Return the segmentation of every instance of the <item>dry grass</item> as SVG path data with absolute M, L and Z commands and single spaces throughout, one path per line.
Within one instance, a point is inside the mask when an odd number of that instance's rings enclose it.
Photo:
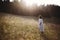
M 45 31 L 42 35 L 42 33 L 40 33 L 38 25 L 38 21 L 37 21 L 33 18 L 28 19 L 30 18 L 25 18 L 21 16 L 9 15 L 3 15 L 5 16 L 1 16 L 0 19 L 0 40 L 56 40 L 60 40 L 59 37 L 60 39 L 60 35 L 58 34 L 60 34 L 59 29 L 60 31 L 60 25 L 58 25 L 50 23 L 44 23 Z

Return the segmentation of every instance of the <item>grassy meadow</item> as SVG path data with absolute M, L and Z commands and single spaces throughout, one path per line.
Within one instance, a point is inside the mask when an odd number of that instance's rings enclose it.
M 45 20 L 44 18 L 44 28 L 45 30 L 43 34 L 39 31 L 38 22 L 38 20 L 33 17 L 31 17 L 19 16 L 8 14 L 4 14 L 6 15 L 0 15 L 0 40 L 60 40 L 60 25 L 59 24 L 49 23 L 51 22 L 46 22 L 46 20 L 49 20 L 47 19 Z

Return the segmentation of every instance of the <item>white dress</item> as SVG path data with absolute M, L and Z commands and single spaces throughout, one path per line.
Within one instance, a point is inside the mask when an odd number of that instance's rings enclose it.
M 39 28 L 41 32 L 44 32 L 43 20 L 44 19 L 39 19 Z

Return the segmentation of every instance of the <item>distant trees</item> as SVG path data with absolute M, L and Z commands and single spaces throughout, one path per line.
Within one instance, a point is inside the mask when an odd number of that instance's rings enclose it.
M 13 1 L 10 0 L 2 0 L 2 1 L 0 0 L 0 12 L 7 12 L 12 14 L 17 14 L 17 15 L 29 15 L 29 16 L 38 16 L 38 15 L 41 15 L 45 17 L 60 17 L 60 6 L 57 6 L 57 5 L 47 5 L 47 6 L 41 5 L 38 7 L 36 5 L 33 5 L 33 7 L 32 8 L 29 8 L 29 9 L 26 7 L 23 4 L 21 1 L 19 4 L 18 1 L 20 1 L 20 0 L 13 0 Z M 4 1 L 3 3 L 2 1 Z M 15 1 L 13 2 L 13 1 Z M 6 2 L 5 1 L 6 1 Z M 10 1 L 11 1 L 11 2 Z M 32 10 L 31 10 L 32 9 Z

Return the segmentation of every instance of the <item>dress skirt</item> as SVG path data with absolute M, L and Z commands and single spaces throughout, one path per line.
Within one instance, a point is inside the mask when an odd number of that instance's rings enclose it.
M 44 19 L 39 19 L 39 30 L 42 32 L 44 32 L 43 20 Z

